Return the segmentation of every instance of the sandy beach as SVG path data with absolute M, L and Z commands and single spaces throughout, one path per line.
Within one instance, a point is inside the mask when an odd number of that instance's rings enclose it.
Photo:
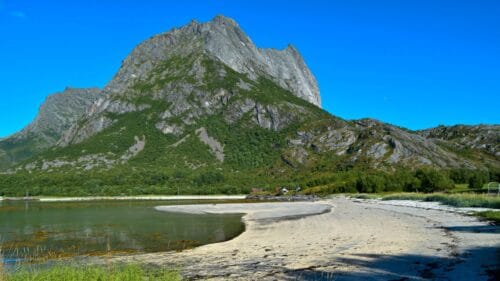
M 197 213 L 247 213 L 243 218 L 247 230 L 234 239 L 226 242 L 207 245 L 177 253 L 157 253 L 115 258 L 118 261 L 134 261 L 181 269 L 181 273 L 188 279 L 213 280 L 421 280 L 425 279 L 444 280 L 488 280 L 498 274 L 500 259 L 500 232 L 498 227 L 464 214 L 447 210 L 390 204 L 369 200 L 357 200 L 341 197 L 317 202 L 276 203 L 166 206 L 157 207 L 159 211 Z

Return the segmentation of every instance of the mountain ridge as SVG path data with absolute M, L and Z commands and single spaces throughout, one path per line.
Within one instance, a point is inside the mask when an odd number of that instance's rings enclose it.
M 316 80 L 296 49 L 291 45 L 283 50 L 258 49 L 233 19 L 219 16 L 207 23 L 191 22 L 187 25 L 152 37 L 139 44 L 123 62 L 117 73 L 101 91 L 96 92 L 94 98 L 75 122 L 70 122 L 50 146 L 10 169 L 8 173 L 20 176 L 27 186 L 53 183 L 45 187 L 56 190 L 63 188 L 73 189 L 83 185 L 86 190 L 95 184 L 101 188 L 110 188 L 119 193 L 120 186 L 129 184 L 164 187 L 180 185 L 184 188 L 192 188 L 190 192 L 201 192 L 205 186 L 230 186 L 236 191 L 254 184 L 266 186 L 296 182 L 323 182 L 345 172 L 351 176 L 363 171 L 380 171 L 391 174 L 399 170 L 411 170 L 426 168 L 496 171 L 500 166 L 494 143 L 486 149 L 474 146 L 465 154 L 455 139 L 446 137 L 435 131 L 413 131 L 372 119 L 344 120 L 320 109 L 321 101 Z M 484 131 L 471 128 L 464 129 L 475 141 L 479 136 L 478 145 L 496 141 L 499 135 L 496 124 L 487 138 L 480 138 Z M 145 180 L 140 181 L 127 175 L 134 175 Z M 119 177 L 127 178 L 129 182 L 125 184 Z M 82 176 L 82 183 L 74 179 Z
M 28 158 L 37 153 L 54 145 L 59 139 L 65 130 L 80 117 L 100 94 L 100 89 L 96 88 L 79 89 L 77 88 L 66 87 L 62 92 L 55 93 L 48 96 L 41 105 L 35 119 L 20 131 L 0 139 L 0 168 L 11 165 Z

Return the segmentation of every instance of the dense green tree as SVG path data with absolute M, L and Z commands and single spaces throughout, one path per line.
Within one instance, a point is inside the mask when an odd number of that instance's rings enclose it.
M 489 181 L 489 175 L 487 172 L 483 171 L 476 171 L 468 179 L 469 187 L 470 188 L 476 189 L 481 188 Z
M 444 173 L 440 171 L 433 169 L 418 169 L 416 172 L 416 177 L 420 180 L 421 184 L 421 190 L 419 191 L 425 192 L 429 192 L 442 191 L 454 188 L 454 182 Z

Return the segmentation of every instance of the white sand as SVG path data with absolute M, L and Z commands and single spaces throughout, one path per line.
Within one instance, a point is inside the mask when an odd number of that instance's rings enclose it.
M 84 201 L 112 200 L 241 200 L 246 198 L 246 195 L 196 195 L 162 196 L 153 195 L 149 196 L 105 196 L 83 197 L 44 197 L 34 198 L 42 202 L 61 202 Z
M 332 206 L 329 204 L 320 204 L 312 202 L 285 202 L 281 203 L 257 203 L 235 204 L 207 204 L 185 205 L 159 206 L 155 208 L 160 211 L 171 212 L 197 214 L 221 214 L 242 213 L 246 214 L 243 218 L 244 221 L 254 221 L 275 220 L 297 218 L 325 213 L 330 211 Z
M 487 272 L 499 267 L 500 229 L 475 218 L 447 211 L 381 204 L 375 201 L 364 202 L 341 198 L 336 199 L 313 203 L 277 203 L 171 206 L 158 207 L 159 210 L 195 213 L 248 213 L 245 217 L 246 231 L 231 241 L 207 245 L 179 253 L 156 253 L 116 258 L 116 261 L 129 261 L 144 262 L 169 267 L 180 267 L 183 275 L 190 279 L 213 280 L 417 280 L 428 279 L 451 280 L 488 280 Z

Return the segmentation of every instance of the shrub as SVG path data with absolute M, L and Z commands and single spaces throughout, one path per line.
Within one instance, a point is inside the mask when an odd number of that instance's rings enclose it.
M 420 180 L 421 184 L 421 192 L 429 192 L 442 191 L 454 188 L 454 182 L 450 179 L 449 179 L 445 173 L 438 171 L 434 169 L 420 169 L 416 171 L 416 177 Z

